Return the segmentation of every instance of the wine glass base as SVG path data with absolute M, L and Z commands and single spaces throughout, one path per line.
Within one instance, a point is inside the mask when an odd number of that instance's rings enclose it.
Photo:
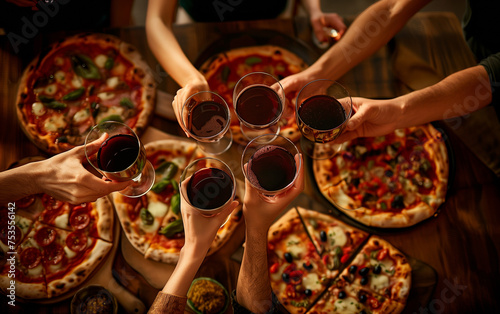
M 154 183 L 155 179 L 155 174 L 154 169 L 151 163 L 146 159 L 146 163 L 140 175 L 131 181 L 132 182 L 128 187 L 123 190 L 119 191 L 119 193 L 125 196 L 133 198 L 139 197 L 145 195 L 152 187 Z
M 324 144 L 318 143 L 313 142 L 301 136 L 300 143 L 302 152 L 312 159 L 319 160 L 329 159 L 336 155 L 342 148 L 342 144 L 332 144 L 328 143 Z
M 209 142 L 203 142 L 199 141 L 197 142 L 200 149 L 204 152 L 211 155 L 219 155 L 224 153 L 231 147 L 233 140 L 231 129 L 229 129 L 226 133 L 222 138 L 217 141 Z

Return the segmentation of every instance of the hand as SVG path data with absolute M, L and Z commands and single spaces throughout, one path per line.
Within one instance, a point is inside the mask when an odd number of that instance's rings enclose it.
M 301 159 L 301 166 L 298 171 L 298 175 L 293 186 L 284 192 L 270 199 L 261 196 L 255 188 L 254 189 L 247 179 L 245 179 L 245 193 L 243 210 L 247 229 L 254 229 L 267 230 L 272 224 L 278 215 L 303 191 L 304 185 L 304 166 Z M 302 155 L 298 155 L 294 158 L 302 159 Z
M 287 98 L 291 96 L 296 97 L 298 93 L 306 84 L 314 80 L 318 79 L 317 74 L 313 73 L 312 68 L 308 68 L 303 71 L 286 77 L 280 81 L 284 91 Z M 295 99 L 292 100 L 295 102 Z
M 173 100 L 172 104 L 177 120 L 179 124 L 189 138 L 187 130 L 182 126 L 182 120 L 181 115 L 182 107 L 187 99 L 192 95 L 198 92 L 203 91 L 209 91 L 209 87 L 207 81 L 198 81 L 189 83 L 184 87 L 178 90 Z
M 239 202 L 237 201 L 233 201 L 229 204 L 227 204 L 223 210 L 214 217 L 208 217 L 204 216 L 184 199 L 183 195 L 186 195 L 186 190 L 189 180 L 184 180 L 181 185 L 182 192 L 181 195 L 181 212 L 183 221 L 185 237 L 185 244 L 182 250 L 190 250 L 198 255 L 204 256 L 207 252 L 214 239 L 217 232 L 221 225 L 223 225 L 230 213 L 238 206 Z
M 318 12 L 313 14 L 312 14 L 310 18 L 312 27 L 315 35 L 320 42 L 328 42 L 329 38 L 326 34 L 323 28 L 328 27 L 326 28 L 331 28 L 335 29 L 338 33 L 337 37 L 333 38 L 336 40 L 339 40 L 345 32 L 347 28 L 343 21 L 343 18 L 336 13 L 328 13 Z
M 84 167 L 83 163 L 87 162 L 85 152 L 85 146 L 79 146 L 46 160 L 40 161 L 38 167 L 44 171 L 44 174 L 38 177 L 37 184 L 42 188 L 43 192 L 50 195 L 59 200 L 69 202 L 75 204 L 86 202 L 93 201 L 114 191 L 124 190 L 131 182 L 129 181 L 125 182 L 105 181 L 104 177 L 101 179 L 92 174 Z M 105 136 L 87 145 L 88 152 L 91 154 L 95 153 L 105 139 Z
M 396 129 L 401 121 L 403 114 L 402 104 L 398 100 L 398 98 L 386 100 L 376 100 L 354 97 L 353 99 L 353 106 L 355 113 L 348 122 L 345 130 L 342 135 L 337 138 L 334 142 L 342 143 L 358 137 L 369 137 L 385 135 Z

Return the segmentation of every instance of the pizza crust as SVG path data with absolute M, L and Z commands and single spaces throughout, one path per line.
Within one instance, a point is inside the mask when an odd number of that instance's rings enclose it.
M 97 229 L 99 238 L 109 242 L 113 242 L 114 213 L 112 204 L 108 196 L 97 199 L 93 204 L 96 208 L 97 213 L 98 217 L 97 222 Z

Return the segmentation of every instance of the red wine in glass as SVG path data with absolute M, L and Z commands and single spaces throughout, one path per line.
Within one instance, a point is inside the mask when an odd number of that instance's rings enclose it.
M 277 119 L 281 115 L 283 105 L 279 96 L 273 89 L 263 85 L 253 85 L 241 91 L 236 101 L 235 110 L 239 117 L 249 124 L 257 126 L 268 125 Z
M 99 149 L 97 156 L 97 162 L 100 169 L 109 172 L 117 172 L 122 171 L 134 164 L 138 157 L 140 148 L 136 137 L 126 134 L 118 134 L 109 138 L 104 141 Z
M 228 118 L 228 111 L 223 104 L 213 101 L 203 101 L 195 106 L 190 113 L 190 118 L 189 116 L 190 123 L 188 126 L 191 133 L 201 137 L 209 137 L 222 132 L 226 125 Z
M 252 155 L 248 163 L 247 178 L 254 185 L 268 191 L 277 191 L 282 189 L 289 185 L 294 180 L 296 172 L 297 172 L 295 158 L 289 151 L 281 147 L 273 145 L 268 145 L 260 148 Z
M 343 106 L 338 100 L 333 97 L 326 95 L 315 95 L 303 101 L 298 110 L 299 119 L 298 120 L 300 130 L 309 140 L 320 143 L 328 142 L 333 140 L 340 134 L 343 129 L 338 127 L 345 122 L 347 116 Z
M 215 209 L 220 207 L 227 203 L 232 196 L 234 188 L 232 178 L 229 174 L 222 170 L 217 168 L 205 168 L 199 170 L 193 174 L 188 183 L 187 188 L 187 195 L 191 204 L 198 208 L 206 210 Z

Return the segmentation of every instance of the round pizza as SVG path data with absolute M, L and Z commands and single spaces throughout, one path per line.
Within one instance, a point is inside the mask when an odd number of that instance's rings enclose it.
M 20 80 L 16 101 L 17 114 L 21 127 L 28 137 L 37 147 L 50 154 L 57 154 L 84 143 L 85 137 L 92 126 L 106 120 L 122 121 L 139 133 L 145 128 L 153 111 L 155 102 L 155 86 L 151 71 L 136 48 L 111 35 L 90 33 L 73 36 L 57 42 L 48 48 L 31 62 L 24 71 Z
M 134 248 L 149 259 L 166 263 L 176 263 L 185 240 L 180 204 L 179 180 L 182 172 L 192 160 L 204 157 L 201 151 L 197 149 L 197 143 L 188 141 L 181 141 L 172 139 L 153 142 L 145 145 L 147 158 L 152 164 L 155 170 L 155 182 L 151 190 L 144 196 L 137 198 L 126 197 L 117 192 L 113 193 L 113 200 L 123 231 Z M 230 215 L 227 221 L 219 230 L 207 254 L 212 254 L 228 241 L 236 229 L 242 222 L 242 205 L 239 205 Z
M 11 281 L 15 281 L 16 296 L 27 299 L 45 299 L 59 297 L 65 295 L 71 297 L 70 292 L 79 287 L 96 270 L 112 248 L 114 237 L 114 216 L 112 204 L 107 197 L 101 198 L 96 201 L 74 205 L 57 200 L 46 194 L 37 194 L 0 206 L 0 215 L 9 219 L 4 219 L 0 224 L 0 286 L 3 292 L 8 294 Z
M 326 214 L 298 207 L 291 209 L 276 221 L 270 229 L 268 237 L 268 256 L 271 285 L 273 292 L 287 312 L 294 314 L 309 313 L 319 314 L 328 313 L 401 313 L 404 308 L 411 288 L 411 268 L 404 254 L 398 250 L 385 240 L 345 224 Z
M 230 128 L 232 132 L 234 141 L 239 144 L 245 145 L 248 141 L 241 132 L 239 122 L 234 111 L 233 100 L 233 90 L 240 78 L 252 72 L 265 72 L 280 80 L 290 75 L 298 73 L 307 68 L 307 64 L 299 56 L 284 48 L 271 45 L 263 45 L 238 48 L 222 52 L 213 56 L 204 62 L 200 68 L 200 72 L 204 75 L 212 91 L 216 92 L 224 98 L 228 105 L 231 111 L 231 124 Z M 279 122 L 280 128 L 280 134 L 295 142 L 299 140 L 301 135 L 296 124 L 295 117 L 295 105 L 296 91 L 292 94 L 286 94 L 286 102 L 284 112 Z
M 346 143 L 341 151 L 330 159 L 313 161 L 313 171 L 317 185 L 321 193 L 333 204 L 350 217 L 368 226 L 388 228 L 398 228 L 411 226 L 434 215 L 439 206 L 444 202 L 447 189 L 449 169 L 447 149 L 442 134 L 430 124 L 397 130 L 384 136 L 365 138 L 358 138 Z

